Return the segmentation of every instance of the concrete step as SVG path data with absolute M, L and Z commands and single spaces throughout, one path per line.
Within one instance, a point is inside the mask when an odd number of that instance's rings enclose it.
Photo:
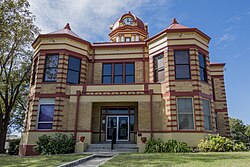
M 87 149 L 86 152 L 138 152 L 139 148 L 138 148 L 137 144 L 116 144 L 114 145 L 114 149 L 111 150 L 111 144 L 90 144 Z

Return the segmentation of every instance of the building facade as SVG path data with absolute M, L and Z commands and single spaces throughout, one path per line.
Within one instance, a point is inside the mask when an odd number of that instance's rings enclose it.
M 117 141 L 137 143 L 139 147 L 143 147 L 142 137 L 166 140 L 173 139 L 186 142 L 191 146 L 195 146 L 208 134 L 219 134 L 223 136 L 229 136 L 228 116 L 224 80 L 224 63 L 210 63 L 208 47 L 211 38 L 197 28 L 189 28 L 180 24 L 174 19 L 168 27 L 154 36 L 148 37 L 148 26 L 140 18 L 129 12 L 120 17 L 110 28 L 110 42 L 91 43 L 83 39 L 73 32 L 68 23 L 63 29 L 47 34 L 40 34 L 32 45 L 34 49 L 33 63 L 31 73 L 30 90 L 28 98 L 28 106 L 25 121 L 25 127 L 20 146 L 20 155 L 34 155 L 32 148 L 40 135 L 45 134 L 49 135 L 55 133 L 73 134 L 78 143 L 80 136 L 84 136 L 86 145 L 93 143 L 107 142 L 112 139 L 113 129 L 115 129 Z

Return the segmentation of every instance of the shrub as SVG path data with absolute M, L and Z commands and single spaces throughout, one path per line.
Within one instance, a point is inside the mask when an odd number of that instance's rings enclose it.
M 19 149 L 20 139 L 16 139 L 9 141 L 9 143 L 8 154 L 13 155 L 18 155 Z
M 214 136 L 212 135 L 208 135 L 205 139 L 200 142 L 198 146 L 199 150 L 199 151 L 204 152 L 220 152 L 237 151 L 246 151 L 247 149 L 247 147 L 242 143 L 237 143 L 225 137 L 220 136 L 218 135 Z
M 192 148 L 187 145 L 187 144 L 183 142 L 179 142 L 171 139 L 165 142 L 161 141 L 161 139 L 153 140 L 155 139 L 151 139 L 146 142 L 146 147 L 145 152 L 148 153 L 161 153 L 165 152 L 178 153 L 191 152 L 192 150 Z
M 72 153 L 74 150 L 75 141 L 74 140 L 73 135 L 68 136 L 64 134 L 59 133 L 55 133 L 55 134 L 51 136 L 43 135 L 39 137 L 37 142 L 36 143 L 35 150 L 41 154 L 46 155 L 57 154 L 61 154 Z

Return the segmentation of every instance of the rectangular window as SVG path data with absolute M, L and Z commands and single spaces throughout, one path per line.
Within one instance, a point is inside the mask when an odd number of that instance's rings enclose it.
M 134 63 L 117 63 L 111 64 L 111 63 L 109 64 L 103 64 L 102 82 L 102 83 L 106 84 L 110 84 L 112 83 L 116 84 L 129 83 L 134 83 L 135 77 L 134 70 Z
M 46 82 L 56 82 L 57 75 L 58 65 L 58 61 L 59 57 L 58 54 L 53 54 L 49 55 L 46 55 L 46 61 L 45 65 L 44 80 Z
M 37 71 L 37 62 L 38 58 L 35 58 L 34 62 L 33 63 L 32 76 L 32 80 L 31 84 L 32 86 L 35 82 L 35 79 Z
M 206 67 L 206 61 L 205 56 L 199 53 L 199 60 L 200 74 L 200 80 L 203 81 L 207 82 L 207 78 Z
M 39 102 L 40 100 L 39 109 L 39 115 L 38 120 L 37 129 L 52 129 L 53 122 L 54 110 L 54 99 L 40 99 Z
M 178 117 L 179 129 L 194 129 L 194 124 L 193 111 L 193 107 L 192 98 L 177 98 L 177 103 Z
M 160 82 L 165 80 L 164 64 L 164 54 L 162 53 L 154 57 L 154 82 Z
M 130 42 L 131 40 L 131 38 L 130 37 L 126 37 L 125 40 L 125 42 Z
M 210 104 L 209 100 L 202 100 L 203 111 L 204 115 L 204 126 L 205 130 L 211 130 L 211 117 Z
M 190 66 L 189 55 L 189 51 L 187 50 L 179 50 L 174 52 L 175 66 L 175 74 L 176 74 L 175 78 L 178 79 L 190 79 Z
M 67 82 L 73 84 L 79 84 L 80 80 L 80 75 L 81 63 L 81 59 L 76 58 L 72 57 L 69 57 L 68 62 L 68 69 L 67 78 Z

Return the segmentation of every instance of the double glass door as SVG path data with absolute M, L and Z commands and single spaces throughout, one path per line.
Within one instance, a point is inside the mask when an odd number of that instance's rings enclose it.
M 106 139 L 107 141 L 111 141 L 112 139 L 113 134 L 116 139 L 116 141 L 128 141 L 129 139 L 129 117 L 127 116 L 107 116 L 106 133 Z

